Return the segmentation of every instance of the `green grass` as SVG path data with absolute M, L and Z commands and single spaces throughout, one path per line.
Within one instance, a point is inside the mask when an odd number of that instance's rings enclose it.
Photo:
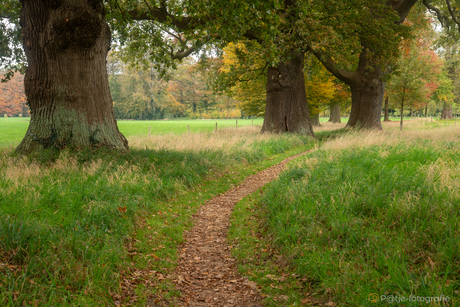
M 170 149 L 144 150 L 133 148 L 129 153 L 123 154 L 103 150 L 74 153 L 64 152 L 58 154 L 46 151 L 29 158 L 11 155 L 11 149 L 1 151 L 0 168 L 0 301 L 1 306 L 37 305 L 42 306 L 100 306 L 113 304 L 112 298 L 124 293 L 123 282 L 135 271 L 147 266 L 149 260 L 155 262 L 157 271 L 170 269 L 174 266 L 177 248 L 182 239 L 182 232 L 190 223 L 191 214 L 202 201 L 221 191 L 254 170 L 251 166 L 264 161 L 270 157 L 306 143 L 313 144 L 308 138 L 286 135 L 254 141 L 246 146 L 236 144 L 233 148 L 179 151 Z M 171 285 L 160 283 L 157 275 L 151 275 L 157 285 L 155 291 L 165 289 L 175 295 Z M 217 187 L 205 180 L 214 180 L 225 173 Z M 200 186 L 212 192 L 199 190 Z M 136 291 L 145 293 L 140 286 Z M 172 199 L 185 200 L 174 203 Z
M 135 136 L 147 136 L 149 131 L 149 126 L 152 135 L 172 133 L 179 134 L 186 133 L 189 125 L 190 132 L 214 132 L 216 121 L 219 129 L 236 126 L 236 120 L 230 119 L 208 119 L 206 120 L 166 120 L 150 121 L 128 120 L 117 120 L 119 129 L 126 137 Z M 30 118 L 25 118 L 9 117 L 7 121 L 2 117 L 0 120 L 0 147 L 17 146 L 25 135 L 29 124 Z M 264 119 L 260 118 L 239 120 L 238 118 L 238 127 L 254 125 L 262 125 Z
M 190 132 L 213 132 L 217 121 L 218 129 L 229 127 L 236 127 L 236 119 L 208 119 L 204 120 L 198 119 L 196 120 L 169 120 L 147 121 L 142 121 L 120 120 L 117 121 L 120 131 L 127 137 L 134 135 L 143 136 L 148 135 L 149 127 L 151 128 L 151 134 L 164 134 L 169 133 L 182 134 L 187 132 L 187 126 L 190 126 Z M 255 120 L 247 119 L 238 119 L 238 127 L 249 126 L 253 123 L 255 125 L 262 125 L 264 119 L 260 118 L 253 119 Z
M 241 201 L 235 206 L 232 217 L 231 224 L 229 231 L 229 243 L 233 246 L 232 255 L 239 259 L 238 269 L 241 274 L 246 276 L 257 284 L 265 306 L 301 306 L 306 291 L 305 284 L 306 277 L 296 274 L 295 269 L 287 265 L 283 260 L 283 255 L 273 246 L 271 238 L 266 236 L 267 234 L 264 226 L 261 222 L 264 218 L 262 212 L 260 203 L 263 196 L 259 190 Z M 261 190 L 262 191 L 266 190 L 267 186 Z
M 29 124 L 30 118 L 9 117 L 6 121 L 4 117 L 0 117 L 0 148 L 10 146 L 17 146 L 20 142 L 24 136 L 27 130 Z
M 380 135 L 370 135 L 368 139 L 378 139 L 371 144 L 366 144 L 367 138 L 363 133 L 345 136 L 310 154 L 281 175 L 278 181 L 270 185 L 261 199 L 256 204 L 248 205 L 252 212 L 245 220 L 256 217 L 256 226 L 243 226 L 235 214 L 235 228 L 241 229 L 247 227 L 246 234 L 232 235 L 242 248 L 236 252 L 243 259 L 256 252 L 253 243 L 247 245 L 247 241 L 258 237 L 265 250 L 273 249 L 271 258 L 277 259 L 278 254 L 289 263 L 289 268 L 296 277 L 291 286 L 297 289 L 282 302 L 279 291 L 266 288 L 267 278 L 258 273 L 272 269 L 270 264 L 255 265 L 243 262 L 242 270 L 246 271 L 262 285 L 264 294 L 279 301 L 268 300 L 273 306 L 299 304 L 302 300 L 309 304 L 331 304 L 328 306 L 386 306 L 388 302 L 371 303 L 368 296 L 374 293 L 381 295 L 435 297 L 443 295 L 451 299 L 449 305 L 456 306 L 460 301 L 460 183 L 460 147 L 459 143 L 441 139 L 442 135 L 433 129 L 433 140 L 398 135 L 388 135 L 386 141 L 379 142 Z M 291 276 L 284 273 L 272 273 L 277 278 Z M 420 306 L 422 304 L 406 302 L 403 306 Z M 239 215 L 244 203 L 235 210 Z M 429 306 L 445 306 L 440 303 L 433 303 Z M 251 232 L 262 232 L 250 238 Z M 354 138 L 353 142 L 347 144 L 347 138 Z

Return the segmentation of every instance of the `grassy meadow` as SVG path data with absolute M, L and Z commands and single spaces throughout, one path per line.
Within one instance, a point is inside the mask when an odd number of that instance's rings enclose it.
M 417 300 L 396 304 L 400 306 L 459 306 L 460 299 L 460 126 L 447 126 L 414 121 L 407 122 L 405 131 L 399 132 L 399 124 L 385 123 L 383 132 L 369 131 L 347 132 L 322 144 L 319 149 L 300 158 L 274 182 L 264 189 L 264 195 L 255 194 L 238 204 L 234 212 L 230 243 L 238 247 L 232 251 L 240 260 L 240 270 L 261 285 L 267 306 L 385 306 L 397 302 L 390 300 L 400 297 Z M 444 302 L 442 295 L 451 299 Z
M 399 132 L 399 123 L 384 123 L 384 132 L 344 130 L 345 124 L 336 125 L 325 123 L 315 129 L 318 139 L 292 135 L 275 135 L 259 134 L 261 121 L 238 121 L 238 130 L 234 126 L 235 121 L 218 120 L 218 133 L 213 133 L 216 120 L 200 121 L 119 121 L 120 130 L 127 136 L 131 150 L 123 154 L 104 150 L 54 153 L 47 150 L 32 157 L 18 157 L 13 152 L 28 126 L 24 119 L 0 119 L 0 268 L 0 306 L 85 306 L 173 304 L 178 295 L 169 276 L 175 265 L 183 231 L 191 227 L 191 215 L 207 200 L 241 182 L 249 175 L 275 164 L 289 156 L 308 149 L 318 148 L 293 162 L 277 181 L 239 203 L 235 209 L 229 238 L 242 273 L 257 281 L 268 306 L 384 306 L 385 302 L 370 303 L 369 294 L 389 295 L 446 296 L 458 303 L 460 284 L 459 202 L 459 149 L 460 124 L 420 120 L 406 121 L 404 132 Z M 430 306 L 445 306 L 434 302 Z M 192 133 L 186 133 L 188 124 Z
M 175 293 L 167 276 L 177 259 L 177 248 L 182 239 L 182 233 L 190 224 L 191 216 L 204 201 L 242 181 L 244 177 L 279 161 L 290 150 L 296 152 L 315 146 L 316 141 L 305 137 L 286 135 L 261 135 L 259 126 L 219 129 L 217 133 L 205 132 L 185 134 L 171 133 L 146 136 L 138 135 L 128 136 L 131 152 L 123 154 L 104 150 L 56 153 L 46 150 L 32 157 L 14 156 L 12 145 L 0 150 L 0 306 L 105 306 L 117 303 L 126 304 L 135 297 L 139 306 L 156 295 L 174 297 Z M 145 273 L 144 279 L 150 278 L 150 288 L 136 287 L 141 272 Z
M 162 120 L 150 121 L 128 120 L 117 120 L 119 129 L 126 137 L 135 136 L 148 136 L 149 128 L 152 135 L 167 134 L 186 134 L 188 127 L 192 133 L 199 132 L 214 132 L 216 123 L 218 124 L 218 130 L 225 128 L 235 128 L 237 123 L 239 127 L 252 126 L 261 126 L 263 122 L 263 118 L 256 118 L 254 119 L 238 119 L 237 122 L 233 119 L 219 119 L 215 120 L 211 119 L 201 120 Z M 11 146 L 17 146 L 25 134 L 27 130 L 30 118 L 9 117 L 6 121 L 2 116 L 0 119 L 0 147 Z

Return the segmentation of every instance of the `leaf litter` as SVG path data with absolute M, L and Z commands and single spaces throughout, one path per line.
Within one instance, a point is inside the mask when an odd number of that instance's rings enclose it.
M 172 275 L 176 287 L 181 293 L 179 300 L 179 306 L 195 307 L 204 306 L 246 306 L 251 307 L 262 306 L 262 296 L 259 292 L 259 285 L 238 274 L 236 260 L 231 257 L 232 246 L 227 243 L 227 235 L 230 224 L 230 219 L 234 205 L 246 196 L 255 192 L 269 182 L 276 179 L 287 163 L 306 152 L 288 158 L 278 164 L 249 177 L 243 183 L 212 199 L 200 208 L 194 216 L 194 227 L 184 234 L 185 241 L 179 248 L 179 258 L 178 265 Z

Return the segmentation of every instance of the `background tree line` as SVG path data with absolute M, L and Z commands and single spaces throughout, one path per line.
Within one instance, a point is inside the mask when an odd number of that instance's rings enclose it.
M 9 82 L 0 82 L 0 116 L 4 116 L 5 114 L 10 117 L 13 116 L 29 116 L 29 109 L 26 103 L 26 97 L 24 91 L 24 79 L 23 75 L 19 74 L 15 74 Z M 6 75 L 0 72 L 0 80 Z
M 115 56 L 110 54 L 108 62 L 109 81 L 114 107 L 115 117 L 125 119 L 158 119 L 187 117 L 192 118 L 233 118 L 240 117 L 241 113 L 237 108 L 235 100 L 225 95 L 216 95 L 208 86 L 202 71 L 198 69 L 193 59 L 184 61 L 170 75 L 161 77 L 152 65 L 144 69 L 126 65 Z

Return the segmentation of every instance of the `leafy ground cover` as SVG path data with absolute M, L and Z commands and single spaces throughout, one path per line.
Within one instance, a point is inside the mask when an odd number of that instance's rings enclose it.
M 415 122 L 401 133 L 395 128 L 387 127 L 388 132 L 350 132 L 331 140 L 299 161 L 266 188 L 263 195 L 254 195 L 236 206 L 230 236 L 235 255 L 240 258 L 240 271 L 258 282 L 269 306 L 293 305 L 360 306 L 387 306 L 394 297 L 417 298 L 415 302 L 404 302 L 402 306 L 456 306 L 460 300 L 460 193 L 460 161 L 459 128 L 453 127 L 433 129 Z M 442 300 L 449 296 L 449 304 Z
M 190 217 L 202 202 L 241 180 L 250 173 L 277 161 L 273 156 L 294 148 L 313 147 L 316 141 L 303 137 L 286 135 L 278 136 L 260 135 L 259 127 L 235 129 L 224 129 L 217 133 L 201 133 L 184 135 L 170 135 L 130 138 L 133 147 L 129 153 L 124 154 L 105 151 L 70 153 L 43 152 L 33 157 L 17 157 L 12 154 L 12 148 L 0 151 L 0 289 L 0 306 L 30 305 L 45 306 L 67 305 L 88 306 L 110 305 L 118 299 L 122 302 L 126 278 L 135 283 L 132 273 L 147 267 L 155 270 L 152 276 L 160 284 L 151 291 L 172 291 L 163 273 L 173 266 L 183 230 L 190 224 Z M 148 291 L 140 287 L 136 289 L 136 295 L 151 295 Z

